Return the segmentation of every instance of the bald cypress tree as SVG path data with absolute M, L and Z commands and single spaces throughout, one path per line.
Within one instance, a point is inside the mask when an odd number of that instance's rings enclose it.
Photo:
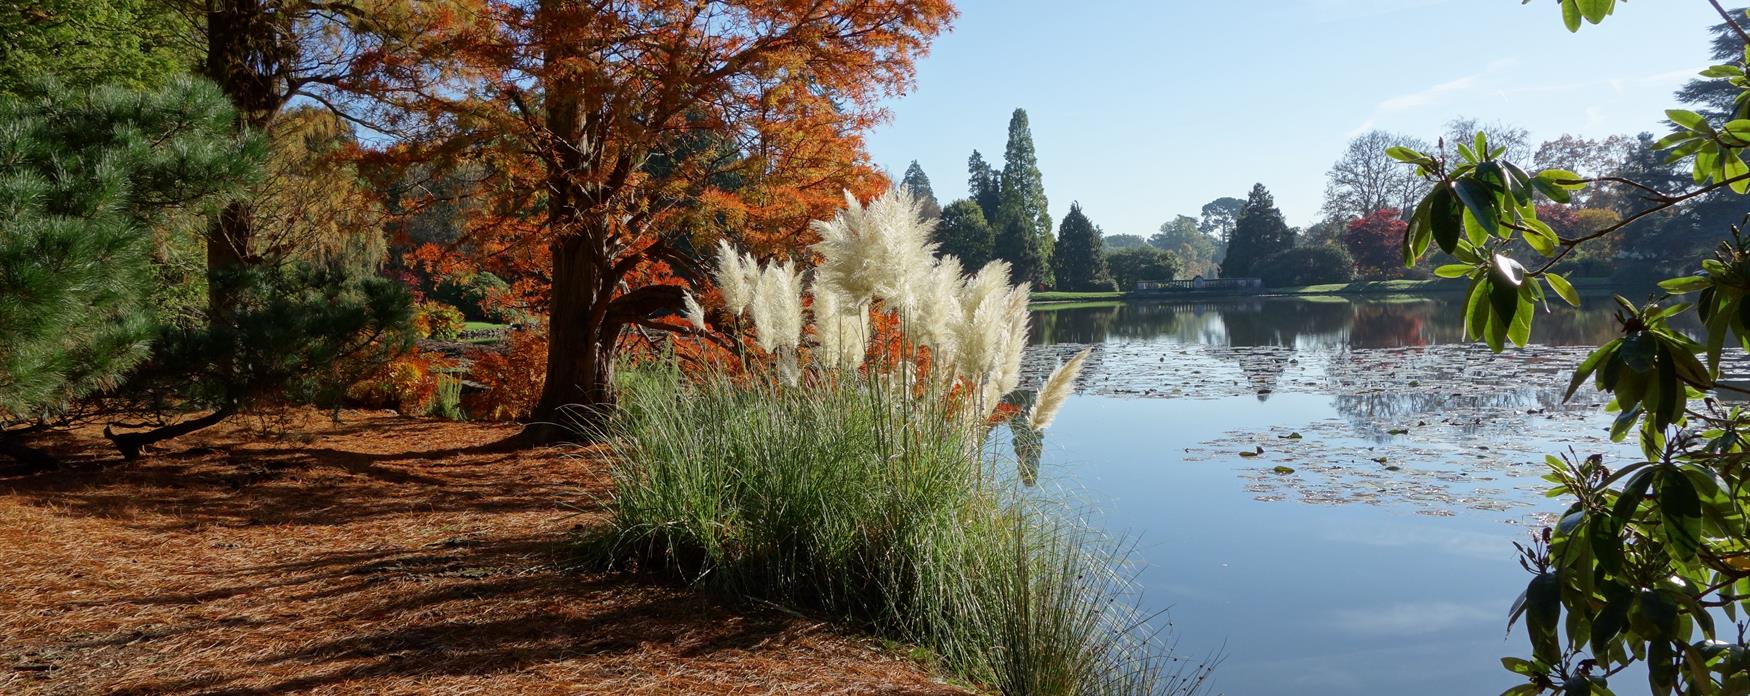
M 1084 213 L 1077 202 L 1073 204 L 1058 230 L 1055 249 L 1051 262 L 1058 290 L 1082 292 L 1114 290 L 1115 286 L 1107 265 L 1101 232 Z

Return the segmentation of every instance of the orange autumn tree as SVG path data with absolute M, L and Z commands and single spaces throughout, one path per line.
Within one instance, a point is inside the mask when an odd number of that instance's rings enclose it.
M 442 49 L 465 79 L 429 93 L 428 121 L 453 127 L 455 137 L 420 149 L 476 157 L 492 172 L 480 185 L 494 199 L 469 226 L 472 261 L 518 277 L 518 287 L 546 296 L 547 378 L 532 420 L 556 423 L 564 406 L 580 405 L 590 415 L 613 403 L 612 372 L 619 339 L 631 327 L 664 332 L 688 330 L 678 318 L 685 288 L 707 282 L 695 261 L 712 238 L 727 235 L 767 255 L 798 253 L 809 220 L 824 217 L 841 204 L 844 189 L 867 196 L 886 184 L 867 159 L 860 134 L 885 117 L 880 101 L 911 86 L 914 62 L 955 15 L 948 0 L 624 0 L 479 0 L 470 22 L 457 24 Z M 536 438 L 551 439 L 555 429 L 542 427 Z

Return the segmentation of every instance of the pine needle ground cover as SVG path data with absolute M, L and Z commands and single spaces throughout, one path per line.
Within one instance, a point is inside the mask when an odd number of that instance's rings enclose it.
M 265 436 L 243 418 L 201 433 L 143 462 L 123 465 L 97 431 L 75 431 L 43 445 L 72 464 L 68 471 L 0 480 L 0 534 L 5 582 L 0 584 L 0 693 L 11 695 L 312 693 L 333 694 L 957 694 L 915 663 L 817 622 L 770 610 L 728 609 L 693 592 L 565 569 L 572 529 L 605 524 L 606 463 L 598 457 L 552 449 L 494 453 L 479 448 L 514 433 L 516 426 L 417 420 L 375 412 L 345 411 L 340 425 L 311 410 L 274 425 L 278 435 Z

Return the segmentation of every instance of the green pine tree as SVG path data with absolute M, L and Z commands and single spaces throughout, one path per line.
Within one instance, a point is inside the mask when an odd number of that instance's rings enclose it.
M 1287 225 L 1281 212 L 1275 207 L 1273 197 L 1262 183 L 1255 185 L 1238 215 L 1231 235 L 1226 257 L 1221 264 L 1222 277 L 1255 277 L 1259 271 L 1255 267 L 1258 261 L 1270 255 L 1293 247 L 1295 242 L 1293 230 Z
M 1080 292 L 1114 290 L 1114 283 L 1107 266 L 1101 232 L 1084 213 L 1077 203 L 1072 203 L 1071 208 L 1058 229 L 1055 251 L 1051 261 L 1057 289 Z
M 930 180 L 917 161 L 913 160 L 906 170 L 900 183 L 900 187 L 908 192 L 919 202 L 922 209 L 921 214 L 924 220 L 936 220 L 942 215 L 942 209 L 932 189 Z
M 969 186 L 969 198 L 979 206 L 986 220 L 993 222 L 997 219 L 1001 204 L 1001 173 L 995 170 L 982 156 L 980 152 L 974 150 L 968 160 Z
M 1048 272 L 1047 260 L 1041 254 L 1030 225 L 1025 222 L 1023 217 L 1006 210 L 998 215 L 1003 221 L 995 233 L 992 254 L 995 259 L 1006 261 L 1011 264 L 1011 281 L 1018 284 L 1024 283 L 1033 288 L 1046 287 Z
M 968 270 L 980 268 L 991 260 L 994 241 L 994 233 L 978 204 L 971 200 L 961 199 L 950 204 L 942 213 L 940 222 L 934 233 L 934 239 L 939 245 L 939 254 L 957 257 Z
M 1050 275 L 1050 262 L 1053 248 L 1052 221 L 1027 115 L 1024 109 L 1016 108 L 1011 117 L 1001 179 L 1001 203 L 999 207 L 999 229 L 1006 229 L 1011 215 L 1023 225 L 1030 248 L 1027 253 L 1040 258 L 1041 275 L 1037 281 L 1048 288 L 1054 283 Z M 1023 260 L 1018 256 L 1007 256 L 999 249 L 998 256 L 1021 268 Z
M 182 78 L 153 91 L 131 91 L 118 87 L 76 91 L 51 81 L 35 83 L 42 97 L 0 97 L 0 232 L 0 452 L 34 467 L 48 464 L 45 457 L 7 436 L 8 428 L 52 417 L 71 401 L 114 386 L 147 355 L 155 331 L 153 229 L 175 210 L 196 206 L 236 191 L 254 174 L 263 152 L 258 141 L 233 137 L 234 111 L 213 84 Z

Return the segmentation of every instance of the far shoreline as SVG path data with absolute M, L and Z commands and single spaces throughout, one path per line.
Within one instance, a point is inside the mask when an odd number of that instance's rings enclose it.
M 1030 309 L 1062 309 L 1085 305 L 1106 306 L 1117 303 L 1184 300 L 1195 301 L 1234 300 L 1289 297 L 1335 296 L 1442 296 L 1464 294 L 1470 285 L 1462 279 L 1436 279 L 1360 281 L 1262 289 L 1256 292 L 1244 293 L 1227 290 L 1201 291 L 1164 291 L 1152 290 L 1076 292 L 1043 291 L 1033 293 Z M 1623 281 L 1607 278 L 1573 278 L 1572 283 L 1581 291 L 1639 290 L 1648 286 L 1650 282 Z

